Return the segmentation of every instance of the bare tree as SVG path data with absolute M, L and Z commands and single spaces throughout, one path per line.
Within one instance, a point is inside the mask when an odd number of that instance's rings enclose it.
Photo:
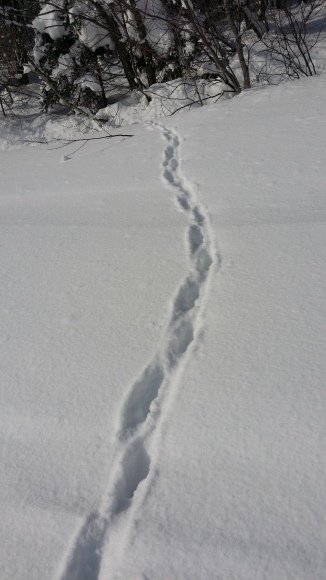
M 326 24 L 325 3 L 321 0 L 313 0 L 309 2 L 298 2 L 292 3 L 284 2 L 281 8 L 271 5 L 268 10 L 268 16 L 270 23 L 270 35 L 263 37 L 263 44 L 273 68 L 278 70 L 281 80 L 288 78 L 292 79 L 304 76 L 313 76 L 319 72 L 313 56 L 313 50 L 318 43 L 326 38 Z

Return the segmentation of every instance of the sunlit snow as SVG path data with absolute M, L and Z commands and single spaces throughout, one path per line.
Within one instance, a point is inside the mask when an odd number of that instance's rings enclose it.
M 17 147 L 21 133 L 10 134 L 18 124 L 2 129 L 0 214 L 1 336 L 0 443 L 1 457 L 0 518 L 0 580 L 265 580 L 324 580 L 326 565 L 326 420 L 326 301 L 325 100 L 326 76 L 245 92 L 238 97 L 185 114 L 127 128 L 131 137 L 73 143 L 60 150 L 58 142 Z M 69 134 L 69 120 L 50 122 L 46 130 L 62 138 Z

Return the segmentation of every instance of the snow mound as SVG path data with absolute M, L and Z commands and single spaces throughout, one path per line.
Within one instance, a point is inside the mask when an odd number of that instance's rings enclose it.
M 99 110 L 95 116 L 95 119 L 107 122 L 110 127 L 117 127 L 129 125 L 142 122 L 155 121 L 160 118 L 172 115 L 178 112 L 186 111 L 220 99 L 225 98 L 230 95 L 224 83 L 202 79 L 197 81 L 185 81 L 181 79 L 177 79 L 166 83 L 158 83 L 143 91 L 145 92 L 136 91 L 118 100 L 117 102 Z

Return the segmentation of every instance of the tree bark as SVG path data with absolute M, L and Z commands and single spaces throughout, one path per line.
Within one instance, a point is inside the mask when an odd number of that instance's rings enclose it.
M 103 7 L 102 5 L 95 0 L 89 0 L 90 4 L 96 9 L 102 21 L 102 24 L 106 27 L 114 42 L 116 50 L 120 60 L 130 88 L 132 90 L 140 87 L 139 86 L 134 73 L 130 57 L 126 46 L 123 40 L 118 24 L 113 15 L 108 13 Z
M 153 60 L 152 49 L 148 43 L 146 29 L 141 14 L 137 8 L 135 0 L 129 0 L 129 7 L 135 19 L 138 34 L 140 40 L 139 44 L 139 48 L 144 58 L 146 75 L 148 80 L 148 85 L 151 86 L 157 82 L 155 68 Z
M 239 32 L 236 25 L 231 13 L 230 0 L 224 0 L 224 6 L 227 18 L 233 35 L 235 40 L 237 52 L 239 60 L 243 75 L 244 83 L 244 88 L 246 89 L 251 87 L 250 76 L 248 66 L 245 59 L 244 55 L 243 48 Z

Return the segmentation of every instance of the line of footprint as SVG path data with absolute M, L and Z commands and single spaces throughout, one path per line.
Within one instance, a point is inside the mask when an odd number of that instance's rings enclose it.
M 102 504 L 97 512 L 90 514 L 77 535 L 63 570 L 58 577 L 61 580 L 98 580 L 103 547 L 115 519 L 130 508 L 135 494 L 139 486 L 149 475 L 151 462 L 150 453 L 150 445 L 153 434 L 157 429 L 162 412 L 163 404 L 172 385 L 173 375 L 181 359 L 195 339 L 195 331 L 199 308 L 195 303 L 204 296 L 207 276 L 212 263 L 211 243 L 207 217 L 204 210 L 196 201 L 196 195 L 192 184 L 188 184 L 180 169 L 179 159 L 180 139 L 177 133 L 170 129 L 157 125 L 167 143 L 162 164 L 162 178 L 166 185 L 173 189 L 179 209 L 187 215 L 189 223 L 188 230 L 188 255 L 190 263 L 189 273 L 176 293 L 168 327 L 165 344 L 130 388 L 123 403 L 116 431 L 116 435 L 120 449 L 107 494 L 103 498 Z

